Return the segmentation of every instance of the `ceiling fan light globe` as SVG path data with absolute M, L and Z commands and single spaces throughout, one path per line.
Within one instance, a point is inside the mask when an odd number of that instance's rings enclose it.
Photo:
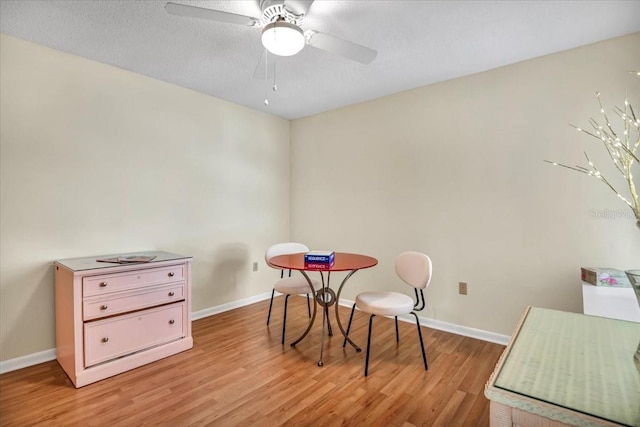
M 264 47 L 273 54 L 280 56 L 289 56 L 294 55 L 302 49 L 306 43 L 304 35 L 301 29 L 296 25 L 283 21 L 275 21 L 265 26 L 262 32 L 262 42 Z

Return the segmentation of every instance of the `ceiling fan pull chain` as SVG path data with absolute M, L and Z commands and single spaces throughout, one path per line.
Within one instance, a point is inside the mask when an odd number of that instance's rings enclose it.
M 276 92 L 278 88 L 277 89 L 276 78 L 276 63 L 274 60 L 273 67 L 273 83 L 272 88 L 273 92 Z

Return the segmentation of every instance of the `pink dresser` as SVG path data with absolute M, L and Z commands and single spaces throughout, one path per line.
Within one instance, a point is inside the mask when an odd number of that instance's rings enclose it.
M 98 262 L 101 256 L 60 260 L 55 262 L 56 341 L 57 359 L 75 386 L 80 387 L 160 359 L 191 348 L 193 344 L 190 316 L 191 308 L 191 266 L 192 258 L 160 251 L 149 251 L 144 253 L 122 254 L 127 256 L 142 254 L 156 257 L 151 262 L 128 264 L 121 264 Z

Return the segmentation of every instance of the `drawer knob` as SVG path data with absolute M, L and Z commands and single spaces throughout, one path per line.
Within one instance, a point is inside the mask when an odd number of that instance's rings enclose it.
M 102 310 L 107 310 L 108 306 L 107 305 L 103 305 L 99 308 Z
M 104 343 L 108 342 L 109 340 L 109 338 L 107 337 L 103 337 L 101 341 Z
M 175 295 L 173 291 L 171 291 L 167 294 L 171 297 Z
M 172 277 L 176 274 L 173 272 L 169 272 L 168 275 L 170 277 Z
M 171 325 L 175 323 L 175 320 L 171 319 L 170 321 L 169 319 L 169 324 L 171 324 Z
M 107 286 L 107 282 L 102 282 L 98 285 L 101 287 L 105 287 Z

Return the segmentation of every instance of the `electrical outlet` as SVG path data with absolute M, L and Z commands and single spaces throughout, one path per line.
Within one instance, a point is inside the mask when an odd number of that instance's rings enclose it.
M 253 262 L 253 264 L 252 268 L 253 272 L 259 271 L 258 270 L 258 262 Z
M 467 283 L 465 282 L 459 282 L 459 294 L 463 295 L 467 295 Z

